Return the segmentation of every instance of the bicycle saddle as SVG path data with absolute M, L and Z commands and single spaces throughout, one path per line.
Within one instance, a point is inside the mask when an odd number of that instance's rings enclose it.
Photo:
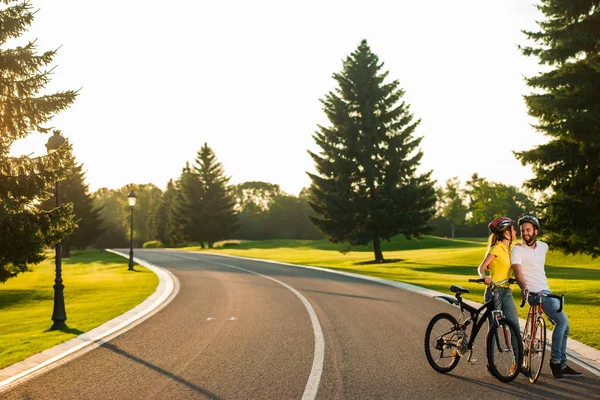
M 470 293 L 470 290 L 457 285 L 451 285 L 450 288 L 451 291 L 455 293 Z

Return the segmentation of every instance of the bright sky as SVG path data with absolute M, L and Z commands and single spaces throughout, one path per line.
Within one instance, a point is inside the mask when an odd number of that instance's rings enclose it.
M 535 21 L 543 19 L 530 0 L 483 1 L 479 0 L 383 1 L 285 1 L 107 0 L 98 3 L 78 0 L 31 1 L 39 10 L 27 38 L 37 38 L 39 51 L 61 47 L 55 60 L 56 69 L 49 90 L 81 89 L 80 95 L 72 107 L 55 118 L 52 124 L 71 140 L 78 161 L 87 169 L 87 181 L 92 192 L 101 187 L 118 188 L 128 183 L 153 183 L 164 189 L 169 179 L 178 177 L 186 161 L 192 161 L 205 141 L 216 153 L 232 183 L 258 180 L 279 184 L 287 193 L 296 194 L 311 183 L 305 172 L 314 170 L 314 165 L 306 150 L 318 151 L 312 136 L 319 124 L 327 124 L 319 99 L 337 86 L 331 75 L 341 70 L 343 61 L 364 37 L 390 73 L 390 79 L 398 79 L 413 113 L 423 121 L 417 130 L 424 155 L 420 171 L 432 170 L 439 184 L 456 175 L 464 182 L 475 172 L 490 180 L 519 186 L 532 175 L 529 167 L 524 167 L 511 155 L 513 150 L 524 150 L 547 140 L 533 129 L 522 95 L 530 92 L 523 79 L 538 72 L 537 59 L 522 56 L 516 45 L 527 43 L 521 29 L 537 29 Z M 43 154 L 48 136 L 36 134 L 13 145 L 12 154 Z

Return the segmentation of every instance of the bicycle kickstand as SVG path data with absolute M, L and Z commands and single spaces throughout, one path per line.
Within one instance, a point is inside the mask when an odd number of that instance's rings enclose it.
M 477 359 L 475 358 L 473 358 L 473 349 L 470 349 L 469 354 L 467 361 L 469 364 L 474 365 L 477 363 Z

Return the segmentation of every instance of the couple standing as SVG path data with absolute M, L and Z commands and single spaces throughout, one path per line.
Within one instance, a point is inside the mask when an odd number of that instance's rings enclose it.
M 494 220 L 488 226 L 491 231 L 487 255 L 478 269 L 479 275 L 488 287 L 491 282 L 500 282 L 514 276 L 518 283 L 525 298 L 527 292 L 538 292 L 551 293 L 548 284 L 544 268 L 548 245 L 536 239 L 540 229 L 539 221 L 534 216 L 524 216 L 518 220 L 518 224 L 521 236 L 521 243 L 517 243 L 511 247 L 512 242 L 516 242 L 516 231 L 510 218 L 502 217 Z M 530 296 L 528 300 L 531 304 L 538 304 L 541 300 L 544 313 L 556 323 L 552 336 L 551 358 L 549 363 L 554 378 L 559 379 L 566 377 L 578 377 L 584 375 L 567 366 L 566 348 L 569 329 L 568 319 L 564 311 L 557 312 L 560 306 L 559 301 L 554 298 Z M 505 316 L 519 326 L 517 309 L 507 283 L 505 287 L 501 287 L 499 296 L 501 308 Z M 484 296 L 486 302 L 491 300 L 491 291 L 487 288 Z M 490 270 L 490 276 L 486 276 L 485 270 Z

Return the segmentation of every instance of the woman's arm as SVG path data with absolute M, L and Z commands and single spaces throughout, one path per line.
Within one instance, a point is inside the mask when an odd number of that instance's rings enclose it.
M 485 275 L 485 269 L 486 271 L 489 267 L 489 266 L 492 261 L 496 256 L 492 254 L 488 254 L 478 268 L 478 273 L 481 279 L 484 279 L 484 282 L 487 287 L 492 281 L 491 278 Z

